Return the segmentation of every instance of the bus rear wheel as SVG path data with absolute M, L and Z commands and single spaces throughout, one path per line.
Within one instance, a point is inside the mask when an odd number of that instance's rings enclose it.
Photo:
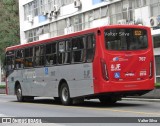
M 72 104 L 72 99 L 70 98 L 70 94 L 68 86 L 66 83 L 63 83 L 60 88 L 60 98 L 63 105 L 68 105 Z

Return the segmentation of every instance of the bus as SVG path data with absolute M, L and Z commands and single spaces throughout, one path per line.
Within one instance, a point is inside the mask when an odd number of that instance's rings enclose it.
M 150 28 L 145 26 L 131 25 L 111 25 L 109 26 L 104 26 L 90 29 L 56 37 L 48 39 L 10 47 L 6 48 L 6 53 L 5 57 L 7 90 L 7 95 L 16 95 L 18 101 L 20 102 L 33 99 L 36 97 L 54 97 L 55 100 L 60 101 L 64 105 L 69 105 L 76 101 L 87 99 L 99 99 L 101 103 L 115 103 L 123 97 L 130 96 L 140 96 L 154 89 L 154 61 L 152 39 Z

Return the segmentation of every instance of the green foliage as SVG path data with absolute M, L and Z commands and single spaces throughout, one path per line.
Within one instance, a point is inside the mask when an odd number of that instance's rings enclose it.
M 160 83 L 156 83 L 155 85 L 156 87 L 160 87 Z
M 0 54 L 2 62 L 4 58 L 5 49 L 6 47 L 19 44 L 20 40 L 19 27 L 19 19 L 18 0 L 1 0 L 0 3 L 0 23 L 1 21 L 0 26 Z
M 1 85 L 0 83 L 0 89 L 3 89 L 7 86 L 5 85 Z

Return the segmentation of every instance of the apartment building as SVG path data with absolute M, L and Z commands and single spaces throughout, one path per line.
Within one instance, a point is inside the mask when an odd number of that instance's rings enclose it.
M 19 0 L 20 20 L 20 26 L 21 44 L 27 43 L 39 40 L 43 40 L 49 38 L 62 35 L 67 34 L 86 29 L 104 25 L 119 24 L 130 24 L 143 25 L 151 27 L 152 31 L 154 47 L 154 51 L 156 68 L 156 82 L 160 82 L 160 0 Z

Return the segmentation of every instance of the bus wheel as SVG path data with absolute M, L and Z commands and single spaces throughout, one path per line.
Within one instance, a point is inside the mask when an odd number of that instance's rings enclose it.
M 16 91 L 17 101 L 20 102 L 24 101 L 24 97 L 22 95 L 22 90 L 20 85 L 19 84 L 16 88 Z
M 63 83 L 60 88 L 60 98 L 63 105 L 70 105 L 72 103 L 72 99 L 70 98 L 70 94 L 68 86 L 66 83 Z

